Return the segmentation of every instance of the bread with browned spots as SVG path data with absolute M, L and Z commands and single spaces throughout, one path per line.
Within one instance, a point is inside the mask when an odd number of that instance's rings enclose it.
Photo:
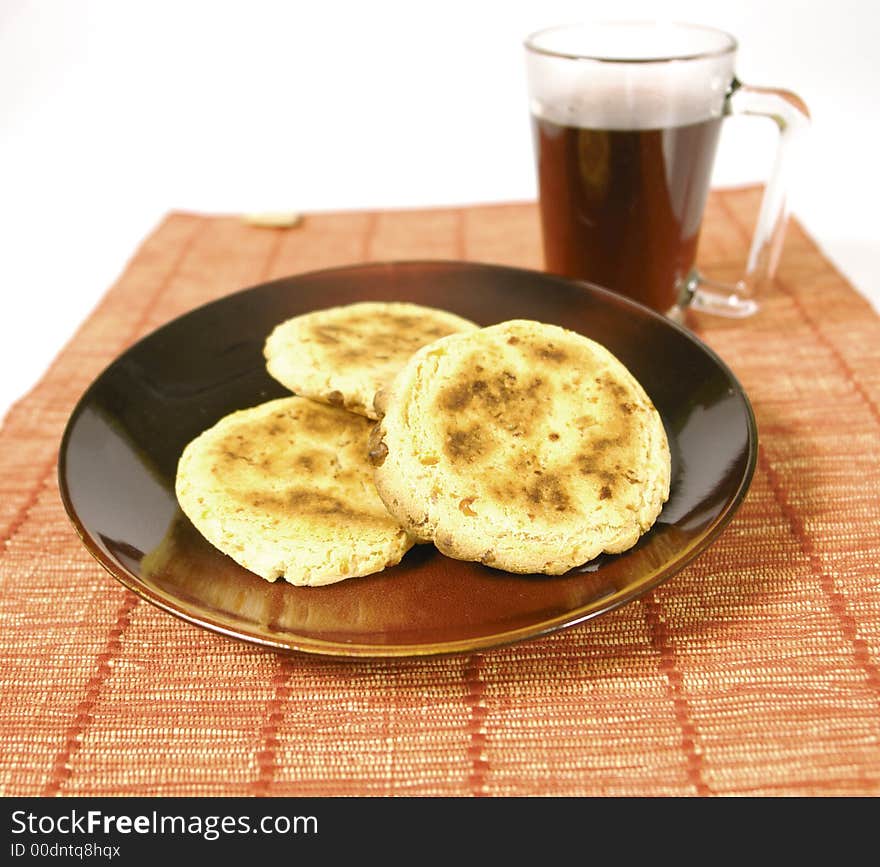
M 415 541 L 388 513 L 378 495 L 367 458 L 368 441 L 374 423 L 364 417 L 296 396 L 274 400 L 224 417 L 186 446 L 179 461 L 174 490 L 182 510 L 206 540 L 244 567 L 270 582 L 282 577 L 292 584 L 318 586 L 376 572 L 398 562 Z
M 440 339 L 416 352 L 384 395 L 384 416 L 373 433 L 370 455 L 377 489 L 389 512 L 412 534 L 432 542 L 449 557 L 476 561 L 511 572 L 561 574 L 604 553 L 618 553 L 631 547 L 653 524 L 670 492 L 670 451 L 661 418 L 639 382 L 609 350 L 583 335 L 552 325 L 522 319 Z
M 477 327 L 473 322 L 443 310 L 405 302 L 360 302 L 314 311 L 291 318 L 276 326 L 265 342 L 264 351 L 268 373 L 296 394 L 343 408 L 373 419 L 379 418 L 373 403 L 375 394 L 389 383 L 414 352 L 426 344 L 449 334 L 472 330 Z

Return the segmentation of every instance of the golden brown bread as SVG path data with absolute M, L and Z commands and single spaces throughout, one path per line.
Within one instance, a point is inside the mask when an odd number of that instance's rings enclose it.
M 445 554 L 516 572 L 562 573 L 604 552 L 615 553 L 631 547 L 654 522 L 669 494 L 670 456 L 662 420 L 641 386 L 619 360 L 595 341 L 553 325 L 519 320 L 441 339 L 421 349 L 407 363 L 382 399 L 386 413 L 372 436 L 370 453 L 379 494 L 393 516 L 414 535 L 433 542 Z
M 376 491 L 366 457 L 369 435 L 374 424 L 364 417 L 296 396 L 275 400 L 228 415 L 187 445 L 181 457 L 176 478 L 176 494 L 182 510 L 207 540 L 244 567 L 272 582 L 283 576 L 290 584 L 317 586 L 375 572 L 398 562 L 414 541 L 387 512 Z
M 425 344 L 448 334 L 477 328 L 474 323 L 446 311 L 403 302 L 361 302 L 353 304 L 318 310 L 289 319 L 276 327 L 266 341 L 264 351 L 268 373 L 296 394 L 344 408 L 373 419 L 378 417 L 373 405 L 374 395 L 387 384 L 415 351 Z

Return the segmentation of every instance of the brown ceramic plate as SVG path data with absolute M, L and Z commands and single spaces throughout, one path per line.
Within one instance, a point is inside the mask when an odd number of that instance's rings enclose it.
M 344 656 L 407 656 L 457 652 L 500 645 L 581 623 L 631 600 L 678 572 L 718 536 L 745 496 L 755 465 L 757 434 L 752 410 L 741 386 L 719 358 L 690 333 L 657 314 L 601 289 L 526 270 L 453 262 L 402 262 L 353 266 L 295 276 L 244 290 L 192 311 L 153 332 L 114 361 L 87 390 L 71 416 L 61 446 L 59 473 L 63 502 L 86 547 L 115 578 L 149 602 L 188 621 L 234 637 L 270 647 Z M 224 415 L 287 393 L 265 372 L 261 349 L 266 336 L 278 322 L 305 311 L 367 299 L 408 301 L 444 308 L 486 325 L 516 317 L 563 325 L 603 343 L 629 367 L 654 401 L 666 426 L 672 453 L 672 493 L 653 529 L 629 552 L 600 559 L 560 577 L 516 575 L 446 558 L 429 545 L 416 546 L 394 569 L 317 589 L 270 584 L 246 571 L 205 542 L 178 509 L 173 489 L 177 460 L 185 444 Z

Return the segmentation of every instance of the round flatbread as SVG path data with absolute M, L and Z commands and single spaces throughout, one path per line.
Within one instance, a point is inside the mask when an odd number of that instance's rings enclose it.
M 404 302 L 362 302 L 315 311 L 294 317 L 278 325 L 265 342 L 264 353 L 269 374 L 296 394 L 346 409 L 373 419 L 379 418 L 373 403 L 375 394 L 388 384 L 413 353 L 426 344 L 446 335 L 477 329 L 474 323 L 446 311 Z
M 187 445 L 180 459 L 176 479 L 176 493 L 181 509 L 209 542 L 244 567 L 271 582 L 283 576 L 290 584 L 316 586 L 377 572 L 398 562 L 414 541 L 387 512 L 376 491 L 366 453 L 373 423 L 362 417 L 299 397 L 277 399 L 227 416 Z
M 670 454 L 662 420 L 642 387 L 617 358 L 595 341 L 556 326 L 519 319 L 440 340 L 414 354 L 387 392 L 384 417 L 374 432 L 370 454 L 378 490 L 390 513 L 407 529 L 453 558 L 477 561 L 512 572 L 561 574 L 592 559 L 603 552 L 616 553 L 631 547 L 654 522 L 669 494 Z

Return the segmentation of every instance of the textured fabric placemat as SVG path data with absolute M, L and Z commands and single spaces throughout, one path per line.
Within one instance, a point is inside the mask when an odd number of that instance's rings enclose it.
M 790 228 L 777 280 L 765 290 L 761 314 L 744 323 L 699 318 L 692 325 L 734 370 L 753 401 L 760 432 L 758 465 L 749 495 L 733 521 L 709 551 L 659 589 L 607 616 L 539 640 L 470 655 L 418 660 L 350 661 L 271 652 L 215 635 L 160 612 L 120 586 L 96 564 L 75 535 L 59 499 L 56 465 L 62 429 L 80 393 L 114 357 L 146 332 L 203 302 L 268 279 L 328 266 L 380 259 L 449 258 L 540 267 L 539 230 L 535 205 L 529 203 L 453 209 L 307 215 L 296 229 L 257 229 L 235 218 L 171 213 L 141 246 L 122 275 L 33 390 L 10 411 L 0 432 L 0 795 L 874 795 L 880 786 L 880 320 L 795 222 Z M 759 191 L 745 189 L 713 192 L 701 242 L 701 261 L 712 276 L 734 278 L 745 257 Z

